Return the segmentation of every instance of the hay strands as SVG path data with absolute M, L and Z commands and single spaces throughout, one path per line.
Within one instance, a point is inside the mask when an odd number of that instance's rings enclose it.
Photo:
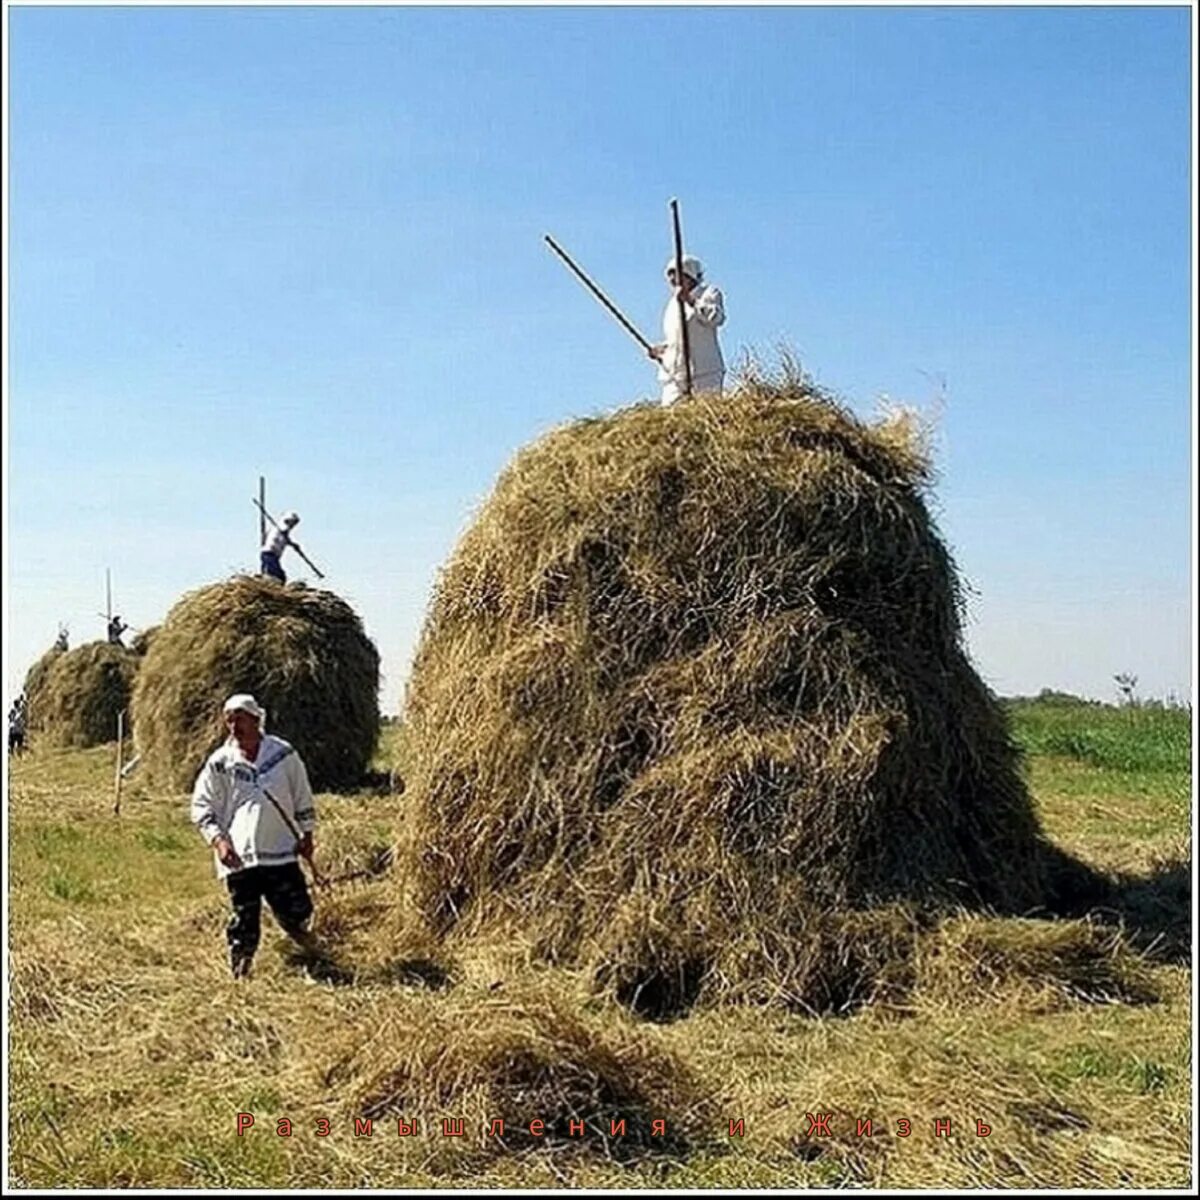
M 571 258 L 567 253 L 548 233 L 543 238 L 553 251 L 584 284 L 637 342 L 648 352 L 652 349 L 651 344 L 608 298 L 603 292 Z
M 252 501 L 259 509 L 263 517 L 277 530 L 283 534 L 297 554 L 313 571 L 317 577 L 323 579 L 324 575 L 299 547 L 293 542 L 287 534 L 266 509 L 258 498 L 252 497 Z

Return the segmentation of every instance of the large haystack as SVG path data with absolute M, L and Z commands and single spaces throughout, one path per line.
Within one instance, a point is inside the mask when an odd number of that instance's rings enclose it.
M 1020 911 L 1047 898 L 1047 857 L 1000 708 L 962 651 L 956 570 L 922 499 L 930 466 L 901 424 L 863 425 L 805 382 L 748 385 L 726 399 L 630 409 L 560 428 L 517 455 L 441 575 L 413 670 L 406 711 L 421 907 L 430 924 L 451 938 L 516 937 L 548 960 L 580 965 L 638 1010 L 663 1015 L 718 994 L 836 1008 L 892 957 L 909 953 L 919 926 L 896 915 L 960 903 Z
M 242 575 L 186 594 L 156 630 L 142 661 L 132 706 L 138 748 L 147 777 L 178 789 L 190 788 L 206 756 L 225 736 L 220 707 L 232 692 L 252 692 L 268 711 L 267 730 L 290 741 L 303 756 L 314 789 L 356 785 L 369 763 L 378 737 L 379 657 L 359 618 L 343 600 L 329 592 Z
M 60 746 L 85 747 L 116 741 L 118 714 L 129 707 L 131 692 L 140 659 L 129 650 L 103 641 L 98 641 L 55 654 L 31 704 L 36 715 L 37 730 L 49 743 Z

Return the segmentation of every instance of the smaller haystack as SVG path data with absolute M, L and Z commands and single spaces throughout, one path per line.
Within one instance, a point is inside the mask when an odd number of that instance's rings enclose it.
M 117 714 L 128 708 L 140 658 L 127 649 L 104 641 L 96 641 L 55 655 L 38 689 L 35 705 L 38 731 L 54 746 L 87 747 L 116 741 Z
M 334 593 L 257 577 L 240 576 L 187 593 L 157 629 L 142 662 L 132 708 L 142 766 L 150 780 L 181 790 L 190 788 L 205 758 L 226 735 L 220 717 L 222 701 L 235 692 L 252 692 L 268 711 L 267 730 L 293 743 L 304 759 L 314 789 L 333 789 L 356 785 L 370 762 L 378 736 L 379 657 L 357 614 Z
M 39 732 L 45 727 L 45 686 L 51 669 L 55 663 L 66 651 L 56 644 L 50 647 L 30 668 L 25 678 L 23 690 L 26 700 L 26 728 L 31 733 Z

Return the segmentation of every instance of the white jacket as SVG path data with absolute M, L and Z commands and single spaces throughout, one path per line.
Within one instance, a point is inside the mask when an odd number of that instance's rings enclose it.
M 271 552 L 279 558 L 287 546 L 295 546 L 288 533 L 281 529 L 268 529 L 261 547 L 261 552 Z
M 253 764 L 246 759 L 232 737 L 209 756 L 196 781 L 191 802 L 191 819 L 210 846 L 221 833 L 229 837 L 244 866 L 278 865 L 297 860 L 297 839 L 263 791 L 265 787 L 301 834 L 314 830 L 316 816 L 306 768 L 296 750 L 282 738 L 264 734 Z M 223 878 L 232 872 L 217 859 L 217 875 Z
M 692 372 L 693 391 L 720 391 L 723 385 L 724 366 L 716 331 L 725 321 L 722 293 L 716 286 L 701 284 L 692 294 L 692 303 L 685 305 Z M 658 378 L 662 386 L 662 404 L 667 405 L 684 395 L 686 384 L 678 300 L 672 294 L 664 312 L 663 327 L 666 349 L 658 367 Z

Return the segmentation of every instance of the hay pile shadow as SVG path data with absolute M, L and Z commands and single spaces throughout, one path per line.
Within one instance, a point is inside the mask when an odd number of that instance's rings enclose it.
M 117 716 L 129 707 L 132 688 L 141 659 L 129 650 L 105 641 L 98 641 L 53 655 L 44 676 L 35 686 L 35 699 L 31 703 L 36 716 L 37 731 L 50 745 L 81 748 L 115 741 Z
M 835 1008 L 911 941 L 910 921 L 895 912 L 973 906 L 1021 914 L 1054 896 L 1063 859 L 1048 855 L 1001 708 L 969 663 L 961 643 L 962 598 L 954 566 L 923 500 L 931 467 L 904 423 L 863 424 L 801 377 L 749 383 L 725 399 L 629 409 L 559 428 L 516 456 L 442 572 L 421 639 L 406 701 L 407 777 L 419 854 L 418 902 L 431 927 L 449 939 L 521 933 L 545 960 L 589 968 L 598 982 L 646 1016 L 670 1016 L 716 996 Z
M 542 979 L 498 993 L 448 992 L 406 1012 L 403 1036 L 390 1043 L 387 1065 L 381 1069 L 379 1049 L 349 1069 L 354 1077 L 349 1089 L 364 1117 L 417 1119 L 423 1135 L 435 1133 L 443 1116 L 464 1120 L 463 1152 L 488 1154 L 531 1151 L 592 1153 L 625 1162 L 651 1157 L 682 1157 L 717 1129 L 715 1102 L 673 1053 L 622 1022 L 587 1020 L 579 1015 L 571 995 Z M 485 1133 L 494 1117 L 505 1119 L 504 1137 L 487 1138 Z M 654 1134 L 652 1121 L 665 1120 L 665 1133 Z M 570 1122 L 583 1122 L 584 1134 L 572 1134 Z M 528 1128 L 535 1119 L 545 1124 L 540 1134 Z M 611 1122 L 624 1120 L 624 1132 L 615 1133 Z
M 220 717 L 222 702 L 233 692 L 252 692 L 268 711 L 267 730 L 291 742 L 301 752 L 314 789 L 350 787 L 357 783 L 370 762 L 378 736 L 379 656 L 356 613 L 336 595 L 299 584 L 281 585 L 272 580 L 245 576 L 203 587 L 182 597 L 158 628 L 143 659 L 131 703 L 143 773 L 148 779 L 179 789 L 190 788 L 203 761 L 225 736 Z

